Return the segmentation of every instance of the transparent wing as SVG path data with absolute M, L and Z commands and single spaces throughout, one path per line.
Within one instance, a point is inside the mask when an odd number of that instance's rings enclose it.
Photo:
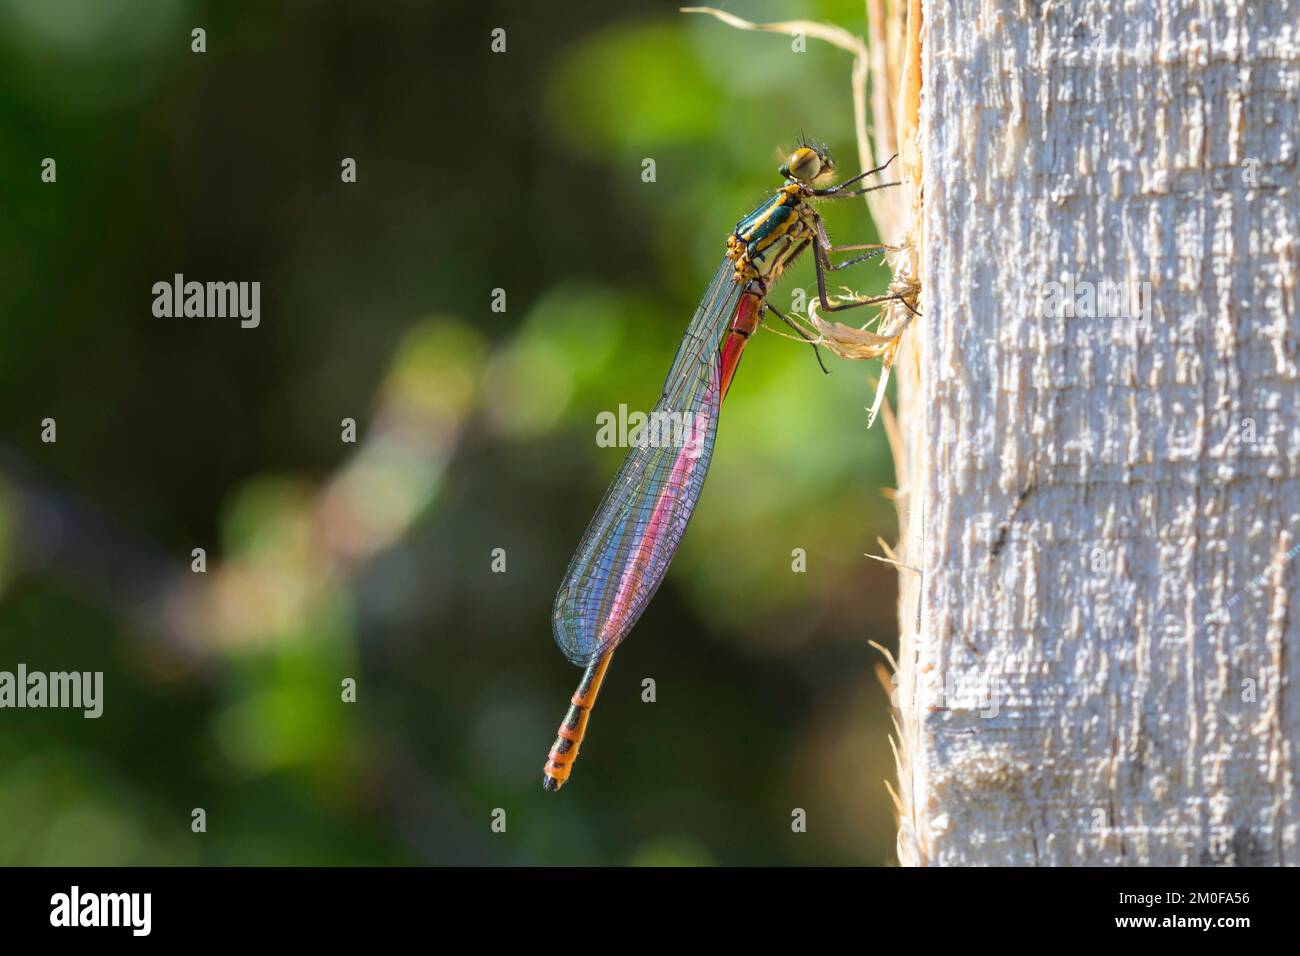
M 552 617 L 555 640 L 570 662 L 585 667 L 619 643 L 633 627 L 663 579 L 698 500 L 711 459 L 721 398 L 719 351 L 741 293 L 731 261 L 724 258 L 684 336 L 647 427 L 646 441 L 630 450 L 578 545 L 557 595 Z

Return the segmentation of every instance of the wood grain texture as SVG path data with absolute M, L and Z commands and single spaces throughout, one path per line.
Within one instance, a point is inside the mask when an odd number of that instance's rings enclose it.
M 909 513 L 900 558 L 924 574 L 903 573 L 899 699 L 903 751 L 900 857 L 904 864 L 1294 864 L 1300 861 L 1300 796 L 1295 785 L 1300 704 L 1300 542 L 1300 386 L 1296 279 L 1300 269 L 1300 2 L 938 0 L 924 3 L 922 107 L 923 221 L 917 225 L 924 311 L 900 361 L 900 412 L 908 453 L 899 474 Z M 1149 319 L 1043 314 L 1048 283 L 1149 282 Z

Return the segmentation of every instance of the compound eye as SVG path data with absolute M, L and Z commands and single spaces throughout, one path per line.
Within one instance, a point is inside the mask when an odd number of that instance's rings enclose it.
M 802 147 L 792 153 L 787 164 L 788 174 L 795 179 L 805 182 L 810 182 L 818 177 L 822 171 L 822 160 L 815 150 L 807 147 Z

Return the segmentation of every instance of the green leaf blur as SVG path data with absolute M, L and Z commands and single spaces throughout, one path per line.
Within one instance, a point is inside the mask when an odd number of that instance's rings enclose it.
M 845 173 L 855 172 L 848 55 L 812 41 L 798 54 L 787 37 L 738 31 L 655 2 L 307 4 L 0 0 L 0 167 L 7 209 L 0 226 L 0 648 L 0 669 L 103 671 L 104 716 L 61 710 L 0 709 L 0 862 L 11 864 L 883 864 L 893 857 L 888 705 L 867 640 L 893 643 L 896 594 L 892 572 L 863 556 L 897 531 L 885 488 L 895 481 L 883 429 L 865 427 L 879 365 L 833 360 L 823 377 L 809 347 L 764 331 L 753 338 L 724 410 L 710 479 L 667 581 L 615 661 L 570 785 L 558 796 L 541 792 L 542 763 L 578 674 L 551 643 L 550 607 L 566 561 L 626 450 L 596 445 L 598 413 L 649 408 L 733 224 L 780 182 L 775 168 L 802 131 L 828 142 Z M 150 287 L 173 277 L 262 282 L 262 324 L 152 316 Z M 746 17 L 826 17 L 865 33 L 860 3 L 756 4 Z M 846 243 L 877 239 L 864 205 L 828 211 L 829 229 Z M 783 308 L 814 279 L 804 261 L 772 296 Z M 842 280 L 870 292 L 888 282 L 879 266 L 860 266 Z M 207 53 L 190 52 L 192 27 L 207 29 Z M 44 157 L 57 159 L 57 184 L 39 181 Z M 340 182 L 342 158 L 357 159 L 357 183 Z M 792 809 L 808 811 L 807 833 L 791 832 Z M 507 30 L 507 53 L 488 48 L 495 27 Z M 57 420 L 57 443 L 41 441 L 43 419 Z M 506 810 L 506 833 L 490 829 L 495 809 Z

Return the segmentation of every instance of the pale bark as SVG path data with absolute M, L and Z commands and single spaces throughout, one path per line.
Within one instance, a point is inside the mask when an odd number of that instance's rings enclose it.
M 915 229 L 923 292 L 900 359 L 900 501 L 906 512 L 899 560 L 921 572 L 903 571 L 899 697 L 902 754 L 900 859 L 906 864 L 1293 864 L 1300 861 L 1295 763 L 1300 731 L 1300 556 L 1286 558 L 1300 540 L 1300 375 L 1297 371 L 1300 202 L 1296 189 L 1300 118 L 1300 2 L 926 0 L 918 146 L 923 166 L 923 211 Z M 1151 319 L 1043 317 L 1039 308 L 1048 282 L 1150 282 Z

